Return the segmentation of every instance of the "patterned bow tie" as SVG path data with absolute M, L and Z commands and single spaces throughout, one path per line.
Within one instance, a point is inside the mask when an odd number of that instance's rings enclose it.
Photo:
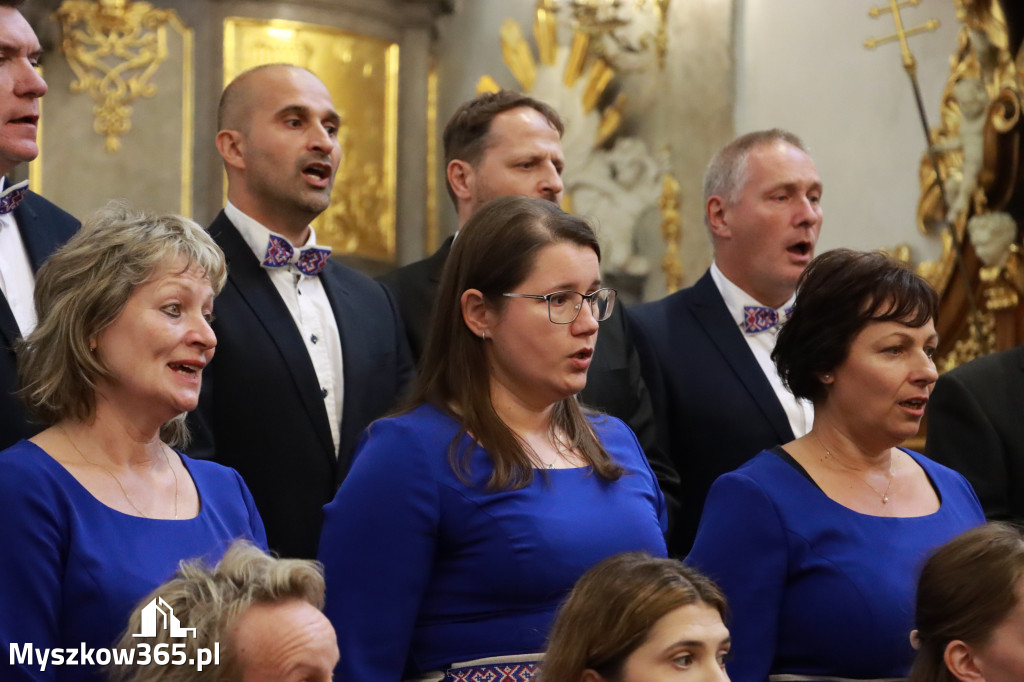
M 267 250 L 262 265 L 267 268 L 279 268 L 292 264 L 303 274 L 309 276 L 315 276 L 319 274 L 326 264 L 331 252 L 331 247 L 308 246 L 297 250 L 284 237 L 270 234 Z
M 777 326 L 780 322 L 778 312 L 773 308 L 758 306 L 744 306 L 744 330 L 746 334 L 754 334 L 769 330 Z M 784 310 L 785 318 L 788 319 L 792 312 L 793 308 L 791 307 Z
M 28 179 L 5 189 L 0 195 L 0 214 L 7 214 L 14 210 L 21 201 L 28 190 Z

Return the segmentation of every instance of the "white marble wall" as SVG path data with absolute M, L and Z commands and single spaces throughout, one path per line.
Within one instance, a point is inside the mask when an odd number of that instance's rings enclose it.
M 890 14 L 874 20 L 867 15 L 870 7 L 889 4 L 878 0 L 737 0 L 736 108 L 734 115 L 736 134 L 779 125 L 800 135 L 811 150 L 825 186 L 823 201 L 825 216 L 819 251 L 840 246 L 864 249 L 889 247 L 901 242 L 910 243 L 914 261 L 935 259 L 942 250 L 938 237 L 919 234 L 915 221 L 919 191 L 918 167 L 926 142 L 909 79 L 903 68 L 898 43 L 867 50 L 863 46 L 865 39 L 895 32 Z M 923 0 L 919 7 L 902 10 L 907 28 L 936 17 L 942 23 L 938 31 L 912 37 L 909 43 L 918 63 L 918 77 L 930 125 L 938 124 L 939 98 L 949 72 L 949 57 L 955 49 L 958 26 L 952 0 Z

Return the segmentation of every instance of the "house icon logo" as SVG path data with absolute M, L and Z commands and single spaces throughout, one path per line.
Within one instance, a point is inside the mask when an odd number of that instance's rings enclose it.
M 143 608 L 141 615 L 141 633 L 131 635 L 137 637 L 156 637 L 158 626 L 161 626 L 163 630 L 168 631 L 171 637 L 186 637 L 190 634 L 194 639 L 196 635 L 196 628 L 182 628 L 179 620 L 173 613 L 172 607 L 160 597 L 156 597 Z

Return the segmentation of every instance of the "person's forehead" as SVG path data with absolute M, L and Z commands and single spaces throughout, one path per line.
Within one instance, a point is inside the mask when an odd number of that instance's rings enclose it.
M 30 54 L 40 51 L 40 44 L 35 32 L 19 10 L 9 7 L 0 7 L 0 49 L 7 51 L 16 51 Z

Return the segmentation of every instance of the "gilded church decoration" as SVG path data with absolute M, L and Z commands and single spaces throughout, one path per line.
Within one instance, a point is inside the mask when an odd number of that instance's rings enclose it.
M 941 295 L 940 321 L 940 369 L 948 369 L 984 354 L 1024 342 L 1024 262 L 1017 223 L 1011 214 L 1012 202 L 1019 202 L 1022 98 L 1024 82 L 1009 48 L 1007 25 L 999 3 L 994 0 L 953 0 L 961 23 L 947 81 L 941 94 L 939 124 L 928 132 L 930 144 L 922 158 L 920 168 L 921 193 L 917 214 L 918 227 L 925 235 L 939 230 L 943 248 L 939 261 L 920 263 L 917 271 L 928 279 Z
M 76 78 L 70 85 L 72 93 L 87 92 L 94 101 L 94 131 L 105 138 L 105 148 L 109 153 L 120 149 L 121 138 L 131 130 L 132 105 L 139 97 L 152 97 L 156 91 L 156 85 L 150 81 L 168 54 L 166 30 L 170 27 L 182 34 L 190 33 L 173 10 L 156 9 L 150 3 L 127 0 L 65 0 L 54 14 L 61 27 L 61 50 Z
M 669 292 L 679 288 L 684 278 L 679 252 L 681 229 L 678 183 L 667 168 L 667 154 L 654 155 L 641 138 L 624 135 L 620 129 L 627 100 L 615 81 L 621 73 L 655 67 L 663 62 L 669 0 L 537 0 L 532 33 L 537 45 L 536 56 L 518 23 L 508 18 L 500 29 L 503 60 L 523 91 L 554 106 L 567 125 L 561 141 L 566 159 L 563 181 L 566 209 L 595 218 L 602 245 L 602 266 L 618 288 L 639 292 L 656 267 L 637 247 L 637 231 L 650 215 L 659 215 L 665 255 L 660 264 Z M 477 92 L 498 90 L 495 78 L 484 75 L 478 83 Z
M 285 62 L 309 69 L 325 83 L 342 118 L 340 134 L 342 157 L 328 209 L 313 222 L 318 241 L 333 246 L 336 253 L 348 254 L 381 262 L 393 262 L 395 255 L 395 239 L 398 85 L 399 48 L 395 43 L 326 26 L 291 21 L 228 17 L 224 24 L 224 85 L 244 71 L 261 64 Z

